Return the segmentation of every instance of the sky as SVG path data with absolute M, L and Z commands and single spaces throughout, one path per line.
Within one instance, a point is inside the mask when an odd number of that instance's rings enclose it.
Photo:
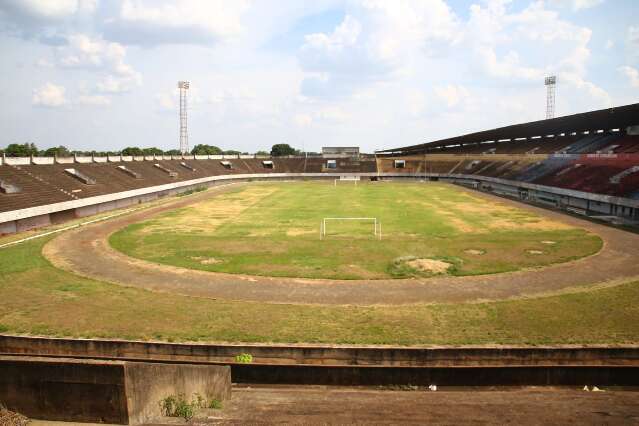
M 360 146 L 364 152 L 425 142 L 500 126 L 546 118 L 544 76 L 557 75 L 556 116 L 639 102 L 639 0 L 213 0 L 0 0 L 0 139 L 0 144 L 34 142 L 41 148 L 63 145 L 76 150 L 119 150 L 127 146 L 156 147 L 167 150 L 179 148 L 177 80 L 189 80 L 189 142 L 251 152 L 270 149 L 273 144 L 284 143 L 309 151 L 317 151 L 323 146 Z

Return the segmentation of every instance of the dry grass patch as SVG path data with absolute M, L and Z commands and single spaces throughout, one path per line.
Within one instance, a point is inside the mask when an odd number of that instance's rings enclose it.
M 200 202 L 194 206 L 183 208 L 169 214 L 164 214 L 149 222 L 147 226 L 141 230 L 141 234 L 166 233 L 193 233 L 212 234 L 220 225 L 238 218 L 242 212 L 254 205 L 277 190 L 278 188 L 258 185 L 245 187 L 241 192 L 242 196 L 240 197 L 233 193 L 216 195 L 213 199 Z

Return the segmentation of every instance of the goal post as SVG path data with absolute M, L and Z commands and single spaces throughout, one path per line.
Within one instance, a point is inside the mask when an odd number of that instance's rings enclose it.
M 322 240 L 326 237 L 327 227 L 327 223 L 330 223 L 332 221 L 353 221 L 372 222 L 373 228 L 373 234 L 377 239 L 381 240 L 382 236 L 382 229 L 381 222 L 378 218 L 374 217 L 327 217 L 323 218 L 320 224 L 320 240 Z
M 341 181 L 354 182 L 356 186 L 361 179 L 361 177 L 359 176 L 345 175 L 343 175 L 338 178 L 334 179 L 334 186 L 337 186 L 338 181 Z

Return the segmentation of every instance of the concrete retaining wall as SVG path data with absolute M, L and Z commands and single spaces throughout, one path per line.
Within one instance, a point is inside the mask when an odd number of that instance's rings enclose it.
M 123 424 L 128 424 L 127 402 L 125 391 L 124 362 L 113 362 L 101 361 L 97 362 L 60 359 L 56 360 L 39 358 L 0 357 L 0 401 L 10 409 L 35 419 L 84 422 L 101 422 Z
M 67 421 L 127 424 L 139 424 L 160 420 L 161 414 L 158 402 L 165 397 L 182 393 L 189 399 L 196 393 L 207 399 L 228 400 L 231 394 L 231 383 L 230 368 L 223 366 L 150 363 L 59 358 L 0 356 L 0 401 L 10 409 L 35 419 Z
M 133 424 L 145 423 L 157 420 L 158 416 L 158 401 L 170 395 L 184 394 L 189 399 L 197 392 L 208 401 L 215 399 L 222 402 L 231 398 L 231 369 L 226 366 L 204 365 L 171 364 L 132 363 L 128 362 L 125 369 L 126 392 L 129 403 L 129 421 Z
M 495 348 L 451 347 L 420 348 L 299 345 L 218 345 L 157 343 L 97 340 L 33 338 L 28 337 L 2 336 L 0 340 L 0 353 L 28 356 L 37 354 L 53 357 L 65 357 L 155 362 L 163 363 L 214 364 L 230 365 L 232 381 L 238 383 L 340 385 L 425 385 L 434 384 L 450 386 L 534 386 L 555 385 L 580 386 L 587 384 L 611 386 L 639 386 L 639 347 L 499 347 Z M 251 364 L 236 363 L 235 356 L 242 353 L 252 354 L 253 360 Z M 146 373 L 153 375 L 150 366 Z M 180 381 L 172 378 L 170 382 Z
M 429 348 L 339 346 L 321 345 L 236 345 L 184 344 L 105 340 L 41 338 L 14 336 L 0 336 L 0 354 L 13 355 L 42 355 L 96 358 L 113 358 L 142 361 L 174 361 L 198 363 L 235 363 L 235 356 L 242 353 L 252 354 L 254 364 L 287 365 L 361 366 L 426 367 L 553 366 L 559 365 L 582 366 L 639 366 L 639 346 L 609 347 L 438 347 Z

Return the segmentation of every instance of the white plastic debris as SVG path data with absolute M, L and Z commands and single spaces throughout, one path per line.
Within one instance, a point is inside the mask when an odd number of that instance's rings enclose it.
M 588 385 L 584 386 L 583 390 L 588 392 L 589 390 L 588 386 L 586 386 Z
M 431 384 L 432 385 L 428 385 L 430 386 L 428 387 L 430 391 L 437 391 L 437 385 Z

